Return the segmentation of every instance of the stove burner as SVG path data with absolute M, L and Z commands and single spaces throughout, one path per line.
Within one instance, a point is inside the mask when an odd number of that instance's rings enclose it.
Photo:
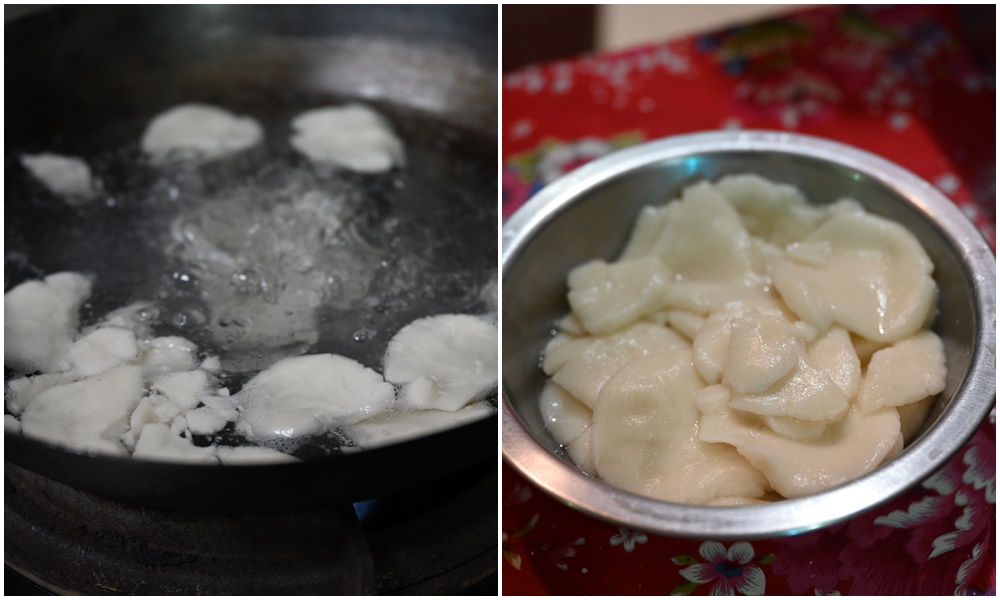
M 112 501 L 80 491 L 7 463 L 5 467 L 5 565 L 31 585 L 53 594 L 224 594 L 228 595 L 411 594 L 484 593 L 494 595 L 497 564 L 496 470 L 492 466 L 480 467 L 440 481 L 368 503 L 309 512 L 272 515 L 214 515 L 158 509 Z

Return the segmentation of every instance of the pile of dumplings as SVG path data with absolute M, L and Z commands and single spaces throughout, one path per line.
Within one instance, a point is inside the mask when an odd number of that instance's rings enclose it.
M 726 506 L 757 503 L 811 495 L 860 477 L 897 456 L 922 427 L 935 398 L 945 387 L 946 368 L 943 342 L 928 328 L 935 315 L 936 291 L 931 260 L 914 235 L 900 225 L 868 212 L 854 200 L 844 199 L 825 206 L 810 204 L 797 188 L 745 173 L 687 187 L 675 201 L 642 210 L 621 256 L 614 263 L 594 259 L 568 274 L 569 313 L 545 349 L 543 367 L 548 379 L 538 401 L 549 431 L 582 470 L 629 492 L 677 503 Z

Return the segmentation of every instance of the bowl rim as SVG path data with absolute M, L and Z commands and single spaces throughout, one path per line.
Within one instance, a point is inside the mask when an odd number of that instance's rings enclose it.
M 694 506 L 663 501 L 627 492 L 583 473 L 542 446 L 520 421 L 508 397 L 506 383 L 502 389 L 501 431 L 503 459 L 528 480 L 559 501 L 598 519 L 650 533 L 686 538 L 757 539 L 804 532 L 842 521 L 881 504 L 927 478 L 964 446 L 996 403 L 996 259 L 985 239 L 958 207 L 929 183 L 909 171 L 877 155 L 843 143 L 807 135 L 775 131 L 743 130 L 692 133 L 654 140 L 611 153 L 581 167 L 543 188 L 507 220 L 502 229 L 501 284 L 532 236 L 587 190 L 653 163 L 695 154 L 741 151 L 779 152 L 831 163 L 858 172 L 896 193 L 939 225 L 972 275 L 972 293 L 976 306 L 976 340 L 967 375 L 935 425 L 891 462 L 892 468 L 882 468 L 823 492 L 780 502 L 729 507 Z M 959 407 L 973 411 L 976 418 L 958 414 Z

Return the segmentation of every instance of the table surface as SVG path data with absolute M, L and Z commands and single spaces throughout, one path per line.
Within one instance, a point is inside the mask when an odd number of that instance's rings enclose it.
M 995 92 L 995 7 L 960 8 L 914 5 L 870 8 L 826 6 L 699 36 L 525 68 L 506 75 L 502 81 L 503 213 L 507 218 L 541 187 L 582 164 L 620 148 L 669 135 L 727 128 L 786 130 L 841 141 L 881 155 L 924 177 L 954 201 L 995 248 L 996 97 Z M 996 594 L 995 466 L 995 408 L 971 440 L 944 468 L 907 494 L 844 523 L 802 535 L 766 540 L 680 540 L 633 531 L 590 518 L 552 499 L 505 464 L 502 473 L 503 548 L 502 587 L 503 595 L 834 594 Z

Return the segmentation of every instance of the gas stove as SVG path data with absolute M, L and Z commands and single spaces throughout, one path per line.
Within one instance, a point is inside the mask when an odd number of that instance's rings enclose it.
M 480 465 L 447 478 L 370 501 L 316 511 L 281 514 L 225 515 L 175 511 L 124 503 L 89 494 L 7 463 L 5 467 L 5 594 L 169 594 L 202 595 L 437 594 L 497 595 L 497 473 L 495 465 Z

